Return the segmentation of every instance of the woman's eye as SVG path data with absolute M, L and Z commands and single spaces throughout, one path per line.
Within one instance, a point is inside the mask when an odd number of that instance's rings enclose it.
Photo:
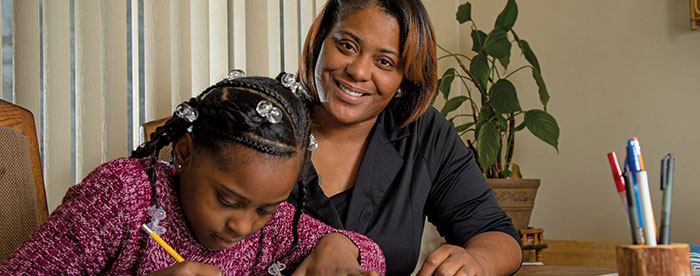
M 385 69 L 388 69 L 393 67 L 394 66 L 392 62 L 390 60 L 383 58 L 376 61 L 381 65 L 379 66 Z
M 233 203 L 229 202 L 222 197 L 221 195 L 217 195 L 217 197 L 220 203 L 225 206 L 230 207 L 239 207 L 240 205 L 236 203 Z
M 354 51 L 354 48 L 352 44 L 345 42 L 341 42 L 343 41 L 339 42 L 339 44 L 342 48 L 343 50 L 348 51 Z

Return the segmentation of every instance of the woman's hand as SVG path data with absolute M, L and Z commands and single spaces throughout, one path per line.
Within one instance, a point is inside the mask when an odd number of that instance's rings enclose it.
M 352 241 L 342 234 L 338 233 L 331 233 L 324 236 L 318 243 L 315 248 L 311 253 L 301 264 L 291 276 L 312 275 L 340 275 L 344 276 L 353 275 L 378 275 L 374 272 L 363 272 L 358 262 L 359 250 Z
M 444 275 L 447 276 L 478 276 L 487 275 L 484 269 L 477 259 L 464 248 L 457 246 L 445 244 L 441 246 L 426 257 L 425 261 L 416 276 Z
M 517 270 L 522 259 L 522 252 L 520 246 L 516 240 L 507 234 L 500 232 L 484 232 L 473 237 L 467 241 L 463 247 L 452 245 L 443 245 L 431 253 L 426 259 L 417 276 L 441 275 L 458 276 L 509 275 Z
M 198 276 L 219 276 L 223 274 L 220 269 L 214 266 L 207 264 L 194 262 L 184 261 L 185 262 L 178 263 L 172 266 L 164 268 L 149 274 L 151 276 L 169 275 Z

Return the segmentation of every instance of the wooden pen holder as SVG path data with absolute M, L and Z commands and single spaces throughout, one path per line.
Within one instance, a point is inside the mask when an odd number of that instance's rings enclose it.
M 648 246 L 644 245 L 628 245 L 618 246 L 616 249 L 618 273 L 619 276 L 670 275 L 679 276 L 692 276 L 689 253 L 689 246 L 686 244 L 671 244 L 669 245 Z

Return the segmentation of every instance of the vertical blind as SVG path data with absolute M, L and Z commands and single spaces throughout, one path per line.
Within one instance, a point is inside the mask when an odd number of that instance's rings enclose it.
M 319 0 L 1 0 L 2 26 L 2 98 L 28 109 L 34 114 L 40 144 L 48 203 L 51 211 L 57 206 L 70 185 L 78 182 L 101 163 L 126 155 L 140 143 L 139 127 L 142 123 L 170 115 L 175 106 L 226 76 L 230 69 L 241 68 L 251 75 L 274 76 L 281 71 L 297 72 L 300 50 L 308 28 L 325 1 Z

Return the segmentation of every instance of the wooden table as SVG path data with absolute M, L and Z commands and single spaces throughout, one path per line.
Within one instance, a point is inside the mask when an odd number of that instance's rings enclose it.
M 617 272 L 616 269 L 610 268 L 587 267 L 573 266 L 551 266 L 546 265 L 542 266 L 523 266 L 518 273 L 514 274 L 517 276 L 533 276 L 537 275 L 540 276 L 566 276 L 571 275 L 584 276 L 603 275 Z

